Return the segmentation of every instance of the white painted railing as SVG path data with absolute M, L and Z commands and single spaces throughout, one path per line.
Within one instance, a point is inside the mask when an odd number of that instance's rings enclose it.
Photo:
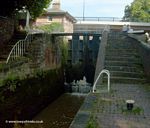
M 110 89 L 110 74 L 109 70 L 103 69 L 99 74 L 97 78 L 94 83 L 92 91 L 94 93 L 96 90 L 96 85 L 100 77 L 103 73 L 107 74 L 108 78 L 108 85 L 107 88 L 109 93 Z
M 14 45 L 7 58 L 6 63 L 6 64 L 10 61 L 12 61 L 18 58 L 18 57 L 22 57 L 26 51 L 28 46 L 30 43 L 32 39 L 32 34 L 28 34 L 24 40 L 20 40 Z

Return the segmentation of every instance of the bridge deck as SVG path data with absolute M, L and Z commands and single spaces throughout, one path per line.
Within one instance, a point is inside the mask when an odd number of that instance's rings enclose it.
M 59 32 L 55 32 L 51 33 L 52 35 L 53 36 L 71 36 L 78 35 L 83 36 L 85 35 L 90 36 L 97 35 L 101 35 L 101 33 L 99 32 L 77 32 L 73 33 Z
M 129 22 L 115 21 L 79 21 L 75 24 L 84 24 L 82 25 L 87 24 L 93 24 L 97 25 L 95 24 L 108 25 L 121 25 L 128 24 L 134 26 L 149 26 L 150 28 L 150 23 L 140 22 Z

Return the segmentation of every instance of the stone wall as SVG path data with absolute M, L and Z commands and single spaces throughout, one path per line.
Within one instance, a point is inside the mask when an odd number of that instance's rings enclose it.
M 1 37 L 0 46 L 1 48 L 4 44 L 6 42 L 10 40 L 13 34 L 14 30 L 14 21 L 11 19 L 6 18 L 4 17 L 0 17 L 0 39 Z
M 45 70 L 47 71 L 37 70 L 38 71 L 27 76 L 23 79 L 18 79 L 18 77 L 10 77 L 4 81 L 5 86 L 0 87 L 0 127 L 7 128 L 13 127 L 12 124 L 5 124 L 6 119 L 7 120 L 30 120 L 40 111 L 44 108 L 50 103 L 63 93 L 64 88 L 63 85 L 64 81 L 63 80 L 63 73 L 61 69 L 55 69 L 51 70 Z
M 135 42 L 139 51 L 142 61 L 144 69 L 144 72 L 146 76 L 148 81 L 150 82 L 150 44 L 149 44 L 145 42 L 144 41 L 143 36 L 137 35 L 128 35 L 135 40 L 137 40 Z
M 150 82 L 150 44 L 145 43 L 143 42 L 139 42 L 138 46 L 139 48 L 139 50 L 143 64 L 144 68 L 144 71 L 148 81 Z

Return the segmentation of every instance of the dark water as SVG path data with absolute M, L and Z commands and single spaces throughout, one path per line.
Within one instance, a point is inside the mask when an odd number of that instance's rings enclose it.
M 85 96 L 86 95 L 74 95 L 66 93 L 62 95 L 52 103 L 49 105 L 43 110 L 34 118 L 33 117 L 33 121 L 41 121 L 41 123 L 39 123 L 25 124 L 25 127 L 23 128 L 68 128 L 72 121 L 75 115 L 79 109 L 84 100 Z

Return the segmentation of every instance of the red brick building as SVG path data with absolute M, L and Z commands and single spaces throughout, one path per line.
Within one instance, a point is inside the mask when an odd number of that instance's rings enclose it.
M 36 23 L 37 26 L 46 24 L 50 24 L 54 22 L 57 22 L 62 24 L 64 28 L 64 32 L 73 32 L 73 25 L 76 21 L 76 19 L 71 15 L 67 12 L 60 9 L 60 0 L 54 0 L 52 3 L 52 8 L 48 9 L 47 9 L 46 13 L 45 13 L 41 16 L 37 18 Z

